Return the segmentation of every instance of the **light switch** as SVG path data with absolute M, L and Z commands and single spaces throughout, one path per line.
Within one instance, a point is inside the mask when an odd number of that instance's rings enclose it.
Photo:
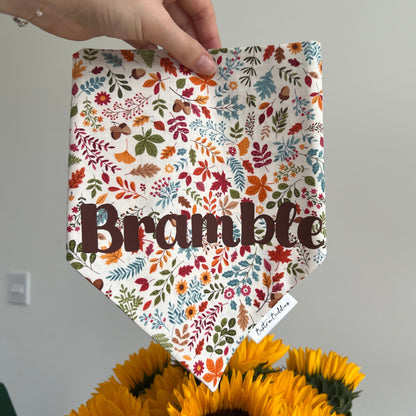
M 8 274 L 8 297 L 9 303 L 19 304 L 24 305 L 29 305 L 30 301 L 30 272 L 12 272 Z

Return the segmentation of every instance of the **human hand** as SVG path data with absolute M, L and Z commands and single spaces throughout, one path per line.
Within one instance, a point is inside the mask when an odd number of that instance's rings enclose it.
M 85 40 L 99 36 L 106 36 L 118 38 L 124 40 L 137 49 L 161 46 L 185 66 L 201 74 L 210 75 L 215 71 L 215 64 L 205 49 L 221 47 L 214 11 L 211 0 L 68 0 L 48 0 L 43 9 L 43 15 L 32 19 L 31 23 L 52 34 L 71 40 Z M 0 0 L 0 11 L 28 19 L 32 17 L 36 8 L 42 7 L 41 0 L 14 0 L 11 5 L 4 0 Z M 5 2 L 7 7 L 3 7 Z

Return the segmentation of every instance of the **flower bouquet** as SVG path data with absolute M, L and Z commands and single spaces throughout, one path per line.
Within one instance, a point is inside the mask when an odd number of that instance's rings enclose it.
M 207 361 L 210 379 L 220 386 L 213 393 L 206 385 L 201 383 L 179 363 L 173 362 L 169 353 L 158 344 L 152 342 L 149 347 L 131 355 L 128 360 L 114 368 L 114 375 L 97 387 L 91 398 L 76 411 L 72 410 L 68 416 L 246 416 L 308 416 L 351 415 L 352 400 L 361 393 L 355 390 L 364 377 L 358 366 L 335 353 L 323 354 L 320 349 L 290 349 L 279 340 L 274 340 L 271 334 L 258 343 L 245 339 L 232 357 L 222 377 L 217 376 L 223 366 L 222 358 Z M 273 365 L 288 353 L 285 369 Z M 203 369 L 203 362 L 196 361 L 193 369 L 196 374 Z

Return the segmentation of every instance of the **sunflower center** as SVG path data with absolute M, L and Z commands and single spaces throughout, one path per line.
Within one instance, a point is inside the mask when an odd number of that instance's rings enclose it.
M 214 413 L 211 413 L 205 416 L 250 416 L 249 413 L 240 409 L 221 409 Z

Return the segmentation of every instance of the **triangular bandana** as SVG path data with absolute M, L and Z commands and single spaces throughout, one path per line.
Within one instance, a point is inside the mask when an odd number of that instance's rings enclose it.
M 215 390 L 232 354 L 256 323 L 292 288 L 323 261 L 326 251 L 321 69 L 320 45 L 317 41 L 210 51 L 219 68 L 213 76 L 203 76 L 192 72 L 161 50 L 82 50 L 74 55 L 70 139 L 67 261 L 211 389 Z

